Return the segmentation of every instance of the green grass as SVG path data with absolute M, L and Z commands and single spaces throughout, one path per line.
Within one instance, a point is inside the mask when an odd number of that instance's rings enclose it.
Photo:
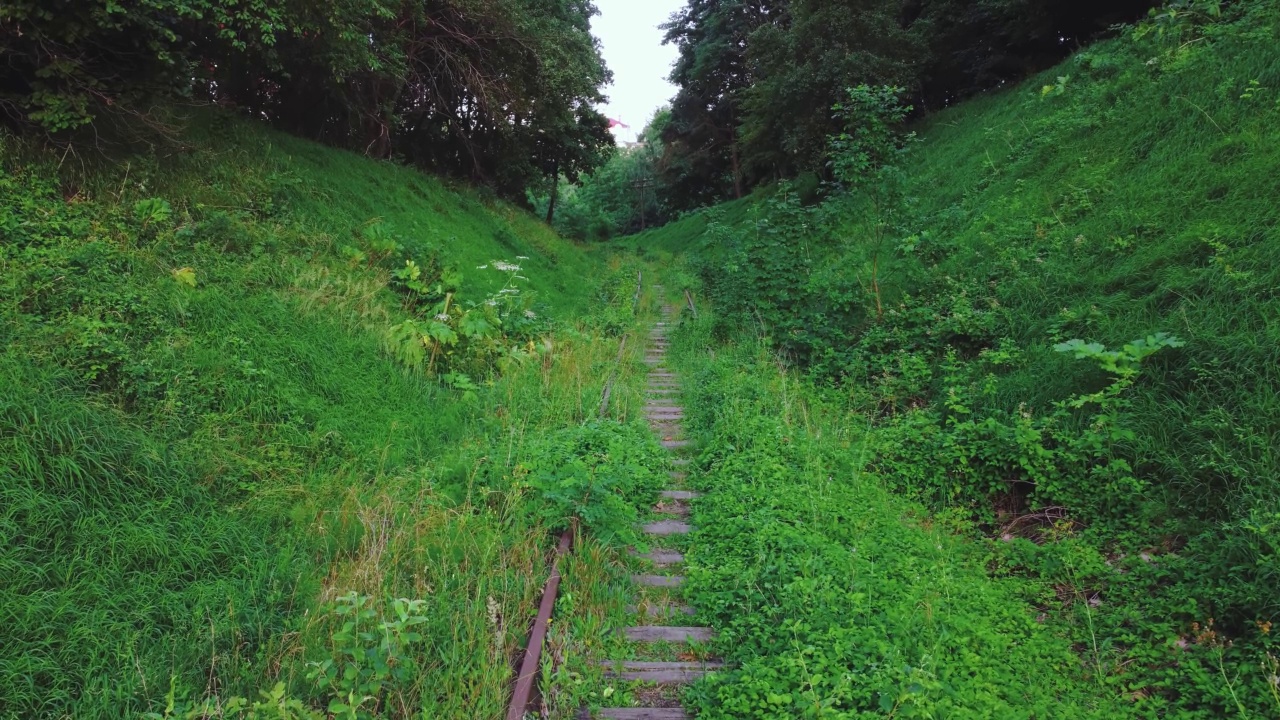
M 751 207 L 760 198 L 753 196 L 719 205 L 712 209 L 705 209 L 689 213 L 677 220 L 657 228 L 615 240 L 613 245 L 640 253 L 642 257 L 652 254 L 657 258 L 681 253 L 696 245 L 706 231 L 709 220 L 713 217 L 720 222 L 737 223 L 742 221 Z
M 959 104 L 913 128 L 921 138 L 907 161 L 906 204 L 879 255 L 867 201 L 845 196 L 819 208 L 803 208 L 775 193 L 712 223 L 658 229 L 637 240 L 682 251 L 718 311 L 719 338 L 739 338 L 745 325 L 758 324 L 781 350 L 871 426 L 865 469 L 905 496 L 929 502 L 935 512 L 976 522 L 961 531 L 996 538 L 990 572 L 1030 580 L 1038 589 L 1025 599 L 1070 637 L 1095 681 L 1122 700 L 1123 713 L 1136 717 L 1270 717 L 1280 708 L 1275 689 L 1280 518 L 1280 409 L 1276 287 L 1280 273 L 1280 50 L 1274 4 L 1258 3 L 1248 22 L 1216 28 L 1193 42 L 1135 41 L 1128 37 L 1097 44 L 1028 83 Z M 1115 348 L 1158 332 L 1170 332 L 1186 343 L 1146 360 L 1139 379 L 1104 416 L 1092 403 L 1053 420 L 1056 404 L 1106 388 L 1115 376 L 1053 348 L 1074 338 Z M 1082 442 L 1110 422 L 1118 431 L 1069 463 L 1070 441 Z M 877 318 L 869 281 L 874 258 L 886 313 Z M 1054 482 L 1033 484 L 1047 466 Z
M 673 346 L 687 380 L 689 427 L 704 448 L 691 484 L 706 494 L 694 508 L 695 531 L 687 558 L 688 598 L 719 633 L 712 650 L 732 666 L 693 687 L 687 695 L 701 718 L 881 717 L 1023 717 L 1116 718 L 1119 709 L 1101 688 L 1090 683 L 1066 639 L 1041 623 L 1023 600 L 1029 589 L 1020 581 L 988 578 L 986 549 L 953 533 L 862 469 L 869 449 L 867 419 L 778 369 L 777 357 L 752 341 L 718 348 L 713 361 L 705 351 L 710 321 L 683 326 Z
M 306 677 L 307 663 L 330 657 L 336 623 L 326 608 L 345 592 L 427 600 L 413 680 L 389 689 L 380 713 L 391 716 L 496 717 L 506 710 L 511 656 L 524 641 L 552 545 L 549 529 L 530 519 L 539 499 L 515 480 L 531 439 L 594 416 L 607 370 L 616 364 L 617 328 L 630 324 L 629 298 L 608 291 L 635 271 L 560 239 L 523 211 L 407 169 L 324 148 L 218 115 L 197 116 L 179 143 L 103 159 L 92 146 L 45 152 L 9 135 L 0 140 L 0 475 L 0 716 L 103 718 L 162 711 L 172 685 L 179 707 L 256 693 L 278 682 L 314 708 L 329 702 Z M 502 349 L 493 372 L 473 372 L 478 390 L 458 391 L 401 364 L 387 348 L 387 329 L 413 313 L 389 275 L 406 256 L 460 271 L 456 303 L 480 304 L 510 278 L 485 266 L 496 260 L 521 263 L 520 297 L 536 317 L 517 347 Z M 379 223 L 403 248 L 392 256 L 372 259 L 366 228 Z M 165 200 L 172 212 L 139 217 L 134 204 L 153 197 Z M 615 401 L 624 413 L 635 403 L 623 394 Z

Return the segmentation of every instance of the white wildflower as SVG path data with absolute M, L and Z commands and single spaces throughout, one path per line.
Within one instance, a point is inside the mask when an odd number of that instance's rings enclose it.
M 500 294 L 508 294 L 517 293 L 518 290 L 511 288 L 504 288 L 499 291 Z
M 535 319 L 537 316 L 535 312 L 531 310 L 524 310 L 524 316 L 529 319 Z
M 475 269 L 481 270 L 486 269 L 490 266 L 486 265 L 480 265 L 482 266 L 477 266 L 477 268 Z
M 436 315 L 435 314 L 434 319 L 441 322 L 447 322 L 451 317 L 446 313 L 440 313 Z
M 524 260 L 531 259 L 527 256 L 517 256 L 517 259 Z
M 498 305 L 496 299 L 491 298 L 485 301 L 485 305 L 490 306 L 494 306 Z
M 502 261 L 495 261 L 490 262 L 494 269 L 504 272 L 517 272 L 521 270 L 520 266 Z

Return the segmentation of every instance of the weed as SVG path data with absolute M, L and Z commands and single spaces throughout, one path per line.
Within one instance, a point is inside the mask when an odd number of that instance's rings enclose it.
M 135 154 L 117 166 L 79 166 L 0 132 L 0 320 L 5 340 L 0 356 L 0 612 L 0 708 L 17 716 L 314 718 L 340 693 L 339 704 L 385 717 L 492 717 L 505 705 L 511 653 L 523 642 L 550 549 L 549 531 L 524 504 L 532 498 L 510 481 L 527 441 L 583 422 L 598 406 L 605 363 L 615 362 L 618 341 L 571 317 L 618 312 L 600 305 L 590 275 L 613 283 L 604 262 L 561 240 L 531 217 L 407 169 L 319 147 L 222 116 L 195 115 L 181 154 Z M 398 646 L 386 671 L 350 653 L 382 648 L 357 636 L 400 621 L 394 605 L 367 601 L 380 614 L 334 652 L 335 621 L 324 609 L 352 591 L 365 598 L 423 598 L 429 602 Z M 447 325 L 457 342 L 441 342 L 433 379 L 408 371 L 382 343 L 389 326 L 429 323 L 450 292 Z M 335 663 L 323 691 L 306 679 L 308 661 Z M 519 273 L 477 268 L 509 253 L 522 255 Z M 620 393 L 614 407 L 629 413 L 638 398 Z M 395 277 L 408 258 L 420 271 Z M 413 679 L 395 676 L 411 659 Z
M 1280 163 L 1271 91 L 1280 80 L 1274 36 L 1280 20 L 1274 3 L 1168 3 L 1122 37 L 1100 44 L 1016 88 L 969 101 L 913 127 L 922 140 L 900 159 L 901 183 L 889 196 L 850 132 L 837 148 L 856 174 L 855 192 L 806 206 L 785 185 L 628 240 L 682 252 L 715 310 L 702 341 L 739 339 L 751 327 L 822 392 L 847 402 L 853 426 L 869 426 L 865 468 L 896 491 L 996 539 L 993 567 L 1054 590 L 1028 593 L 1040 616 L 1072 637 L 1097 686 L 1120 697 L 1132 716 L 1217 717 L 1271 711 L 1272 690 L 1257 669 L 1277 641 L 1262 629 L 1280 613 L 1272 564 L 1276 553 L 1277 399 L 1275 300 L 1261 289 L 1278 284 L 1274 170 Z M 1218 657 L 1189 629 L 1209 616 L 1228 643 Z M 1083 546 L 1107 561 L 1066 578 L 1059 571 Z M 887 712 L 904 713 L 900 695 L 885 689 Z M 1042 548 L 1032 559 L 1013 549 L 1024 538 Z M 875 197 L 890 197 L 887 214 L 875 210 Z M 782 473 L 761 460 L 760 474 Z
M 566 529 L 574 519 L 586 530 L 606 544 L 624 545 L 635 541 L 640 509 L 653 506 L 666 479 L 667 460 L 653 433 L 641 423 L 623 424 L 614 421 L 594 420 L 577 427 L 561 431 L 531 446 L 528 457 L 521 462 L 527 484 L 543 500 L 537 517 L 554 529 Z

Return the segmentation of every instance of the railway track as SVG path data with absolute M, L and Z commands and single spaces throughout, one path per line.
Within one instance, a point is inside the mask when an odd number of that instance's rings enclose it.
M 675 656 L 671 659 L 605 661 L 606 677 L 616 681 L 641 681 L 648 690 L 636 693 L 641 706 L 602 708 L 594 717 L 604 720 L 682 720 L 689 717 L 679 703 L 679 688 L 721 666 L 716 662 L 696 658 L 696 645 L 714 639 L 713 629 L 686 624 L 695 611 L 678 600 L 683 578 L 678 572 L 685 558 L 679 548 L 687 547 L 686 536 L 690 533 L 689 502 L 698 496 L 684 486 L 688 473 L 679 469 L 671 473 L 670 482 L 655 510 L 660 517 L 642 527 L 652 549 L 647 552 L 631 552 L 649 566 L 646 573 L 633 575 L 638 603 L 630 608 L 636 624 L 620 629 L 632 646 L 632 657 Z M 682 434 L 683 409 L 679 399 L 679 380 L 666 364 L 669 323 L 674 315 L 673 307 L 664 304 L 660 320 L 651 331 L 644 361 L 650 366 L 647 383 L 645 413 L 648 422 L 661 439 L 661 445 L 674 455 L 673 464 L 678 468 L 688 464 L 691 444 Z M 663 287 L 653 288 L 661 295 Z M 592 717 L 584 712 L 582 718 Z
M 695 611 L 680 600 L 683 578 L 680 573 L 690 532 L 689 503 L 699 495 L 685 487 L 691 444 L 682 434 L 683 413 L 678 376 L 666 365 L 669 325 L 676 312 L 670 304 L 661 307 L 661 320 L 651 329 L 644 357 L 649 367 L 644 408 L 646 419 L 662 445 L 673 457 L 669 483 L 654 509 L 656 517 L 642 526 L 650 547 L 645 553 L 633 547 L 629 552 L 640 561 L 643 571 L 632 576 L 637 602 L 627 608 L 635 624 L 619 629 L 630 647 L 625 659 L 602 661 L 605 678 L 611 682 L 639 683 L 630 695 L 636 703 L 628 707 L 605 707 L 593 713 L 584 706 L 576 716 L 581 720 L 681 720 L 690 717 L 680 705 L 680 689 L 723 665 L 706 658 L 700 646 L 714 639 L 713 629 L 688 624 Z M 572 529 L 562 535 L 523 659 L 519 664 L 507 720 L 527 720 L 538 715 L 537 684 L 542 652 L 559 587 L 561 559 L 572 549 Z M 601 418 L 607 414 L 613 379 L 606 381 L 600 409 Z M 691 312 L 696 313 L 691 297 L 685 293 Z M 655 285 L 654 289 L 661 297 L 664 289 Z

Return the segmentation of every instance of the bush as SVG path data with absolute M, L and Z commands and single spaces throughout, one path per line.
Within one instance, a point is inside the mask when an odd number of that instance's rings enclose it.
M 653 506 L 666 482 L 668 460 L 651 431 L 641 423 L 624 424 L 607 420 L 597 420 L 555 433 L 531 447 L 528 455 L 522 462 L 524 481 L 539 499 L 535 515 L 550 528 L 564 531 L 575 521 L 605 543 L 623 545 L 635 542 L 640 511 Z

